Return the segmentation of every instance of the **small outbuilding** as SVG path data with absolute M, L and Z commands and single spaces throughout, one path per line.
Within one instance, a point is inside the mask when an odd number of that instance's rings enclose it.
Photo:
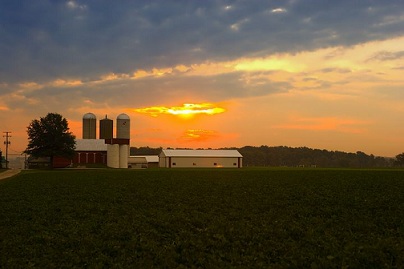
M 243 156 L 236 150 L 185 150 L 163 149 L 159 156 L 159 167 L 174 168 L 189 168 L 193 167 L 196 168 L 200 167 L 207 168 L 221 167 L 232 168 L 242 168 L 242 160 Z
M 144 156 L 129 156 L 128 160 L 128 164 L 129 168 L 150 168 L 155 167 L 156 169 L 159 165 L 159 156 L 155 155 L 146 155 Z

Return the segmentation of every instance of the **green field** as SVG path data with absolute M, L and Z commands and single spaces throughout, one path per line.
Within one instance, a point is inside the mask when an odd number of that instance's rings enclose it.
M 26 171 L 12 178 L 0 181 L 0 268 L 213 268 L 404 268 L 404 170 L 240 169 L 196 169 L 117 170 L 98 170 Z

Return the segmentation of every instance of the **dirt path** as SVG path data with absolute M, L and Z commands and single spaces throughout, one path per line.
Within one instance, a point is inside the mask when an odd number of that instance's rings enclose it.
M 21 172 L 21 169 L 10 169 L 4 172 L 0 173 L 0 180 L 11 177 L 15 175 L 16 175 Z

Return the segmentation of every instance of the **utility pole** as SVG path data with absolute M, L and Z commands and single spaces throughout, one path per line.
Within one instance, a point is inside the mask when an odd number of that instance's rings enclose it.
M 4 143 L 6 146 L 6 153 L 5 157 L 6 161 L 6 169 L 8 169 L 8 148 L 9 144 L 11 144 L 11 142 L 9 140 L 9 138 L 12 136 L 8 135 L 12 132 L 2 132 L 6 134 L 2 136 L 6 138 L 6 139 Z

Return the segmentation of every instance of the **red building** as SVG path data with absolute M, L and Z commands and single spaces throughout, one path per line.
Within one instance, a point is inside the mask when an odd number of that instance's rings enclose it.
M 90 164 L 100 164 L 107 165 L 107 146 L 104 139 L 76 139 L 76 151 L 75 155 L 72 160 L 61 157 L 54 157 L 53 164 L 53 168 L 61 168 L 71 166 L 78 166 L 82 165 L 84 166 Z

